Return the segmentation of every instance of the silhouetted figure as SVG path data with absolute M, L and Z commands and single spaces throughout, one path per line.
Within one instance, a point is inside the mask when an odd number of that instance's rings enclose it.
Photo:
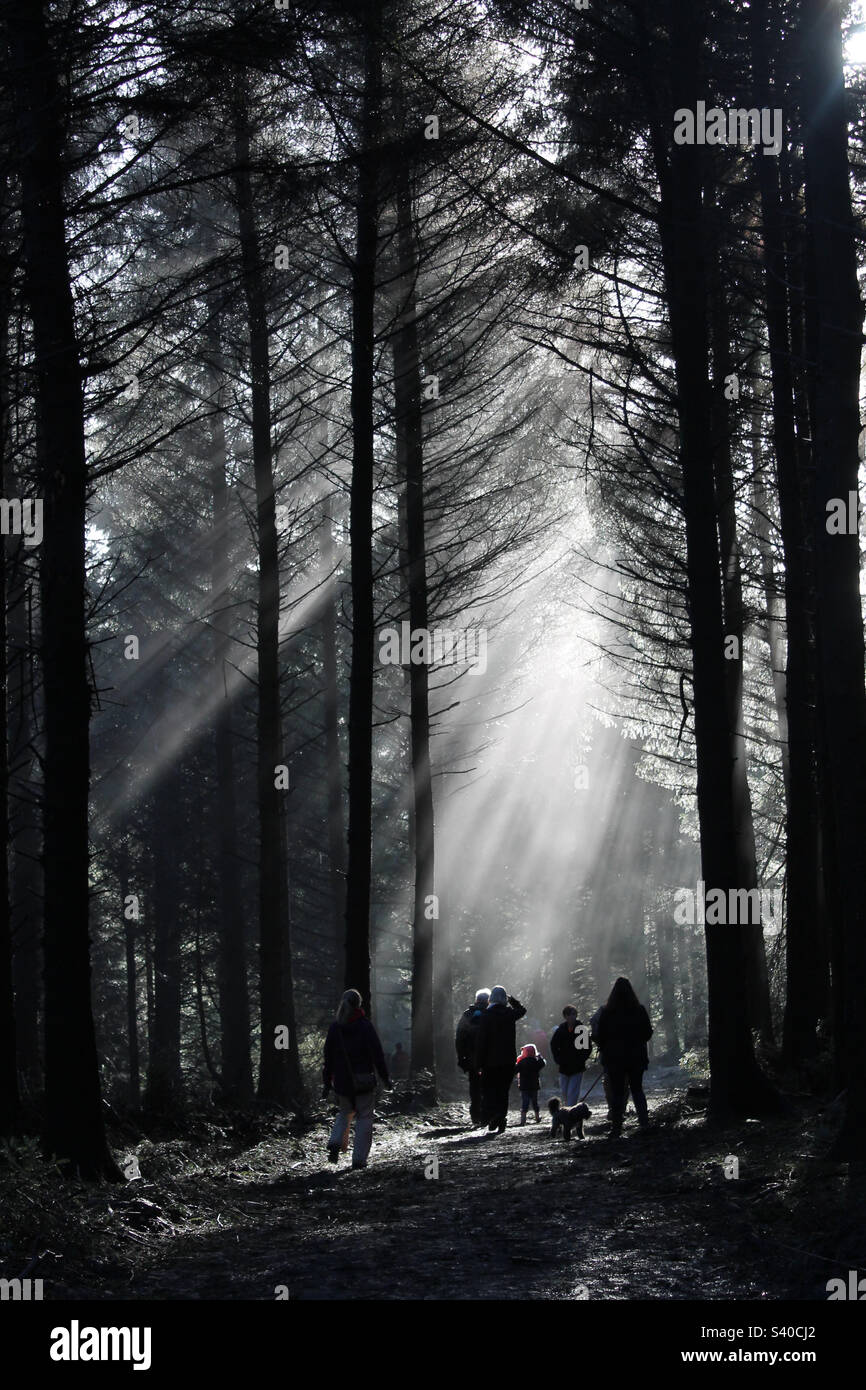
M 626 1084 L 630 1088 L 641 1128 L 648 1126 L 648 1109 L 642 1083 L 643 1072 L 648 1065 L 647 1043 L 653 1031 L 646 1009 L 639 1003 L 628 980 L 621 977 L 616 982 L 598 1020 L 597 1033 L 602 1059 L 609 1081 L 613 1136 L 620 1134 L 625 1106 Z
M 546 1064 L 544 1057 L 539 1055 L 537 1048 L 532 1042 L 524 1045 L 520 1054 L 516 1060 L 516 1071 L 521 1097 L 521 1125 L 525 1125 L 527 1113 L 530 1108 L 534 1110 L 536 1122 L 540 1122 L 540 1116 L 538 1099 L 541 1073 Z
M 502 1132 L 506 1129 L 509 1092 L 515 1069 L 516 1035 L 516 1022 L 525 1015 L 527 1010 L 500 985 L 491 990 L 489 1002 L 479 1024 L 476 1054 L 477 1068 L 481 1077 L 483 1114 L 488 1126 L 488 1133 Z
M 337 1096 L 338 1112 L 328 1143 L 328 1160 L 337 1164 L 341 1149 L 345 1150 L 351 1116 L 356 1115 L 352 1168 L 365 1168 L 372 1141 L 374 1104 L 377 1072 L 387 1087 L 391 1085 L 383 1050 L 376 1030 L 363 1012 L 361 994 L 352 988 L 343 994 L 335 1021 L 331 1024 L 324 1044 L 323 1099 L 327 1097 L 332 1084 Z
M 490 991 L 484 988 L 477 991 L 474 1005 L 465 1011 L 458 1022 L 455 1038 L 458 1066 L 468 1076 L 470 1099 L 470 1117 L 475 1127 L 484 1124 L 484 1118 L 481 1093 L 481 1085 L 476 1054 L 479 1026 L 483 1015 L 488 1005 Z
M 390 1059 L 390 1073 L 393 1080 L 398 1080 L 407 1079 L 409 1072 L 409 1057 L 403 1048 L 402 1043 L 397 1042 L 395 1046 L 395 1050 Z
M 611 1106 L 611 1091 L 607 1071 L 603 1069 L 602 1076 L 602 1084 L 607 1106 L 607 1119 L 611 1120 L 613 1116 Z M 598 1024 L 604 1008 L 602 1004 L 590 1018 L 591 1039 L 598 1048 Z M 626 1083 L 624 1102 L 624 1108 L 627 1107 L 629 1095 L 628 1083 Z
M 588 1046 L 577 1046 L 583 1040 L 577 1030 L 583 1028 L 574 1006 L 566 1006 L 563 1010 L 563 1022 L 554 1030 L 550 1041 L 551 1053 L 558 1066 L 560 1090 L 563 1104 L 569 1107 L 578 1102 L 585 1068 L 591 1052 L 591 1040 Z

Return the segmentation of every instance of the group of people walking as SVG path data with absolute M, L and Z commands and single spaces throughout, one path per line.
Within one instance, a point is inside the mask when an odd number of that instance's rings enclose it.
M 595 1012 L 588 1025 L 582 1025 L 573 1004 L 563 1008 L 563 1020 L 551 1034 L 550 1051 L 557 1068 L 562 1103 L 569 1108 L 580 1101 L 583 1076 L 594 1046 L 600 1052 L 612 1134 L 620 1134 L 629 1090 L 641 1128 L 648 1126 L 648 1109 L 641 1078 L 648 1065 L 647 1045 L 653 1031 L 646 1009 L 640 1004 L 628 979 L 618 978 L 606 1003 Z M 458 1063 L 469 1079 L 470 1117 L 476 1128 L 486 1126 L 489 1133 L 500 1133 L 506 1129 L 509 1089 L 516 1074 L 521 1095 L 521 1125 L 531 1108 L 538 1123 L 540 1119 L 538 1100 L 541 1072 L 547 1062 L 535 1043 L 525 1043 L 516 1059 L 516 1023 L 527 1014 L 525 1008 L 499 985 L 492 990 L 481 989 L 458 1023 L 455 1038 Z
M 628 979 L 618 978 L 605 1004 L 583 1026 L 573 1005 L 563 1008 L 563 1019 L 550 1036 L 550 1053 L 557 1068 L 562 1105 L 570 1107 L 581 1101 L 581 1084 L 594 1046 L 600 1054 L 613 1135 L 620 1134 L 629 1090 L 642 1128 L 648 1126 L 648 1111 L 641 1078 L 648 1065 L 647 1044 L 653 1031 L 646 1009 L 640 1004 Z M 486 1127 L 488 1134 L 502 1133 L 506 1129 L 511 1085 L 516 1075 L 521 1097 L 521 1125 L 532 1110 L 538 1123 L 540 1079 L 547 1062 L 536 1042 L 526 1042 L 516 1056 L 516 1029 L 527 1010 L 499 984 L 492 989 L 478 989 L 474 1002 L 459 1019 L 455 1038 L 458 1064 L 469 1080 L 470 1119 L 475 1127 Z M 328 1161 L 335 1164 L 348 1147 L 349 1127 L 354 1113 L 355 1123 L 352 1168 L 366 1168 L 372 1141 L 374 1100 L 378 1076 L 389 1090 L 393 1084 L 379 1036 L 364 1012 L 359 992 L 347 989 L 325 1039 L 322 1096 L 327 1099 L 332 1086 L 339 1106 L 327 1145 Z M 401 1070 L 406 1058 L 400 1047 L 392 1059 L 395 1071 Z
M 505 1129 L 510 1088 L 515 1074 L 516 1022 L 525 1016 L 527 1010 L 500 985 L 491 990 L 482 989 L 476 993 L 474 1005 L 464 1013 L 457 1025 L 456 1042 L 458 1065 L 468 1074 L 470 1097 L 470 1117 L 475 1125 L 487 1124 L 489 1129 L 500 1132 Z

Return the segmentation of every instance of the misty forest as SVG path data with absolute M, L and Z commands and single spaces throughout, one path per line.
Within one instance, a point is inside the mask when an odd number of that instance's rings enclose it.
M 0 1269 L 3 1297 L 59 1299 L 820 1299 L 864 1257 L 866 1126 L 866 694 L 859 521 L 866 127 L 866 14 L 835 0 L 4 0 L 0 114 L 0 434 L 2 441 L 0 860 Z M 491 1263 L 467 1270 L 467 1250 L 480 1231 Z

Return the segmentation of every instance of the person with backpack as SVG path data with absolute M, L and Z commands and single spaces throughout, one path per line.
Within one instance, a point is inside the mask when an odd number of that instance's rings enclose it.
M 643 1090 L 642 1077 L 648 1065 L 647 1043 L 654 1032 L 646 1009 L 640 1004 L 629 981 L 622 977 L 616 980 L 610 995 L 599 1016 L 596 1030 L 604 1068 L 608 1077 L 612 1123 L 611 1137 L 617 1137 L 621 1132 L 625 1107 L 626 1085 L 630 1089 L 641 1129 L 646 1129 L 649 1124 L 647 1101 Z
M 547 1063 L 533 1043 L 526 1043 L 516 1061 L 516 1071 L 521 1097 L 521 1127 L 526 1124 L 527 1113 L 530 1108 L 534 1110 L 536 1123 L 540 1123 L 540 1115 L 538 1098 L 541 1072 Z
M 510 1086 L 515 1072 L 516 1022 L 526 1014 L 526 1009 L 501 986 L 495 986 L 490 994 L 489 1003 L 479 1023 L 476 1051 L 476 1063 L 481 1082 L 483 1117 L 487 1122 L 488 1134 L 503 1133 L 506 1127 Z
M 336 1164 L 348 1138 L 348 1130 L 353 1113 L 355 1120 L 352 1169 L 366 1168 L 373 1135 L 373 1111 L 378 1074 L 389 1089 L 391 1085 L 383 1049 L 375 1028 L 364 1014 L 360 992 L 350 988 L 343 994 L 335 1020 L 331 1023 L 324 1045 L 323 1087 L 322 1097 L 326 1099 L 332 1084 L 336 1094 L 338 1111 L 327 1145 L 328 1162 Z
M 563 1009 L 563 1022 L 554 1030 L 550 1041 L 551 1053 L 558 1067 L 561 1098 L 564 1106 L 571 1107 L 579 1101 L 584 1071 L 592 1050 L 592 1043 L 578 1017 L 576 1008 L 570 1004 Z
M 464 1012 L 458 1022 L 455 1037 L 458 1067 L 468 1076 L 470 1102 L 470 1118 L 475 1128 L 483 1125 L 484 1121 L 480 1079 L 476 1057 L 476 1051 L 479 1026 L 490 997 L 490 989 L 482 988 L 476 992 L 474 1004 Z

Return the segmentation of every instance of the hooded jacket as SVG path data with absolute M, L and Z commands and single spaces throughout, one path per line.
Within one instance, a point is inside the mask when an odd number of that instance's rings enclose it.
M 508 1068 L 513 1072 L 515 1065 L 516 1041 L 516 1021 L 526 1015 L 526 1009 L 515 1000 L 507 1004 L 489 1004 L 479 1024 L 476 1051 L 476 1065 L 479 1070 L 492 1067 Z
M 516 1062 L 516 1070 L 520 1091 L 532 1094 L 537 1094 L 540 1083 L 540 1074 L 546 1063 L 544 1058 L 538 1054 L 534 1045 L 529 1045 L 524 1047 Z

